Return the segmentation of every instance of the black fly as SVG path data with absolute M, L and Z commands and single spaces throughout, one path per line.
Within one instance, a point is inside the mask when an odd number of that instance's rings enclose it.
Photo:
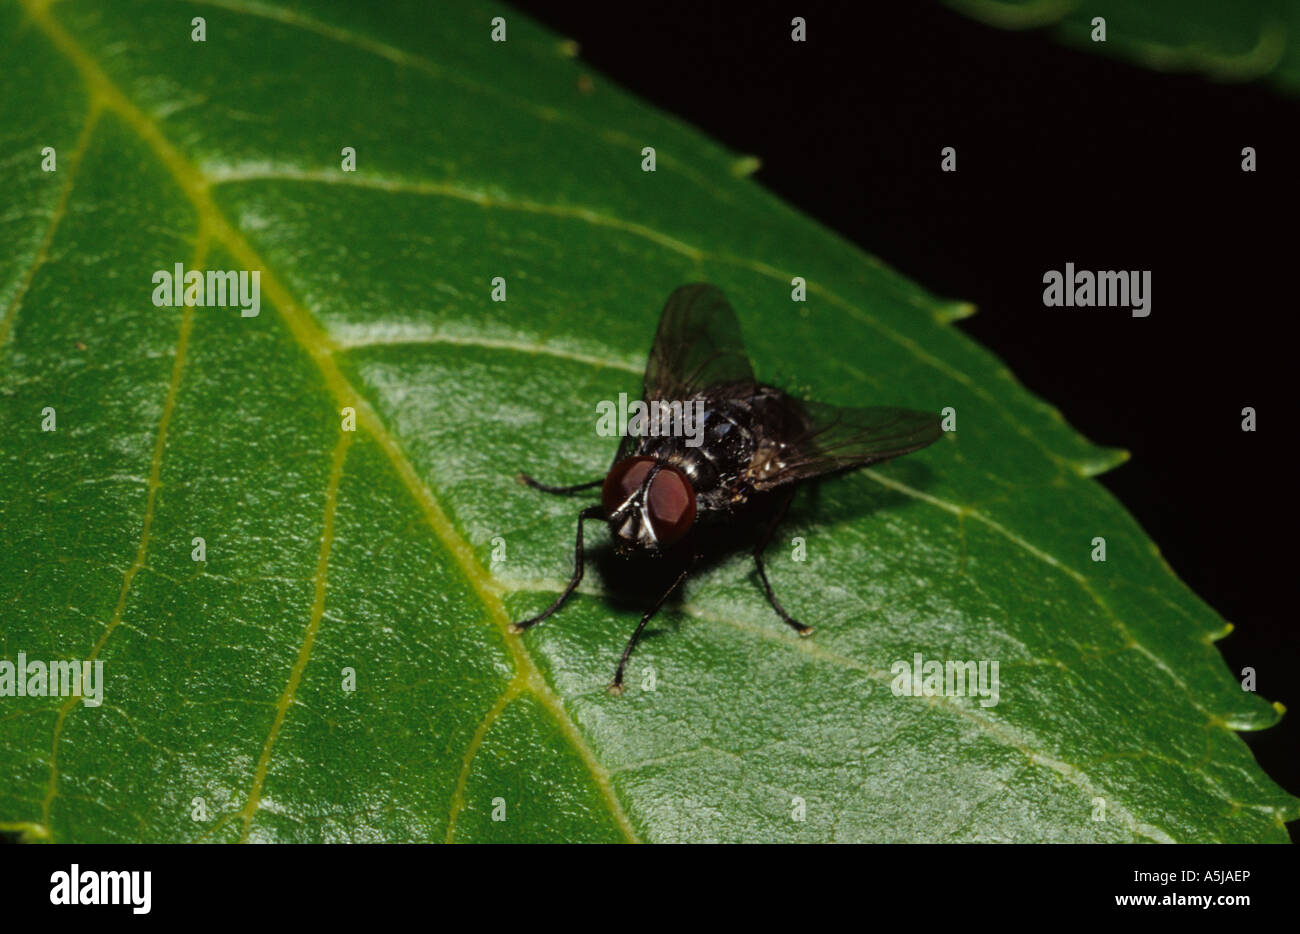
M 564 591 L 544 613 L 511 625 L 518 633 L 557 612 L 580 583 L 584 573 L 583 523 L 594 518 L 608 521 L 618 551 L 624 555 L 680 555 L 682 570 L 641 619 L 622 654 L 609 690 L 621 694 L 625 666 L 645 626 L 684 579 L 697 558 L 693 532 L 699 522 L 733 516 L 752 499 L 774 491 L 780 505 L 752 552 L 765 594 L 776 613 L 802 636 L 814 631 L 788 614 L 774 595 L 761 557 L 799 482 L 868 465 L 921 449 L 941 436 L 939 417 L 933 414 L 890 407 L 843 408 L 799 400 L 754 379 L 734 312 L 719 288 L 703 283 L 678 287 L 666 302 L 645 372 L 642 398 L 649 407 L 681 403 L 679 411 L 701 413 L 695 447 L 679 431 L 663 435 L 625 435 L 606 477 L 582 484 L 553 488 L 521 474 L 521 482 L 544 492 L 564 495 L 601 486 L 601 502 L 581 510 L 578 519 L 574 574 Z

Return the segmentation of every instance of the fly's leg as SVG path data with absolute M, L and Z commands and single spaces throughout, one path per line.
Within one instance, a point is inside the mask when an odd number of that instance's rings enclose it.
M 754 550 L 753 555 L 761 582 L 766 596 L 775 611 L 785 623 L 798 632 L 800 636 L 807 636 L 813 633 L 813 627 L 803 624 L 791 616 L 776 598 L 765 571 L 763 552 L 771 540 L 779 523 L 783 519 L 794 494 L 793 488 L 784 497 L 775 516 L 764 531 Z
M 603 482 L 604 478 L 585 483 L 567 486 L 553 486 L 542 484 L 529 475 L 521 473 L 516 476 L 520 482 L 534 489 L 550 494 L 565 495 L 590 489 L 600 486 Z
M 608 691 L 615 695 L 621 695 L 623 691 L 623 683 L 625 667 L 647 623 L 658 611 L 669 597 L 688 575 L 691 566 L 687 565 L 680 573 L 673 582 L 657 600 L 650 609 L 646 611 L 624 649 Z
M 575 567 L 573 575 L 567 587 L 548 609 L 536 616 L 510 625 L 509 630 L 514 633 L 519 633 L 532 626 L 547 619 L 561 608 L 582 580 L 584 568 L 583 522 L 591 519 L 604 518 L 605 514 L 602 505 L 593 505 L 581 511 L 578 518 L 575 551 Z
M 756 550 L 754 554 L 755 561 L 766 596 L 776 613 L 781 617 L 784 622 L 797 631 L 800 636 L 810 636 L 814 631 L 813 627 L 803 624 L 791 616 L 783 607 L 776 597 L 766 575 L 761 552 Z

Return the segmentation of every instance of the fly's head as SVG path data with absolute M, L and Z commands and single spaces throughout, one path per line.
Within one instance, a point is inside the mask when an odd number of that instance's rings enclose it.
M 682 538 L 690 529 L 696 516 L 695 494 L 689 479 L 679 470 L 647 455 L 621 459 L 610 469 L 602 488 L 602 501 L 618 552 L 624 556 L 636 553 L 659 554 Z

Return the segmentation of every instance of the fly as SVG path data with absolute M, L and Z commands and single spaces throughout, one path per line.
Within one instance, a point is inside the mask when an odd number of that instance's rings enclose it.
M 548 486 L 522 473 L 518 479 L 541 492 L 565 495 L 601 487 L 601 499 L 578 514 L 574 572 L 567 586 L 551 606 L 538 615 L 511 625 L 511 632 L 520 632 L 554 615 L 574 592 L 584 575 L 583 523 L 598 518 L 608 523 L 617 551 L 624 556 L 671 556 L 682 562 L 670 585 L 644 614 L 622 652 L 609 690 L 621 694 L 625 667 L 645 627 L 702 556 L 696 549 L 698 527 L 727 520 L 761 498 L 774 499 L 779 505 L 754 545 L 753 556 L 765 596 L 778 616 L 803 637 L 814 631 L 790 615 L 775 596 L 765 571 L 763 553 L 800 482 L 866 466 L 921 449 L 938 439 L 942 433 L 937 415 L 893 407 L 844 408 L 802 400 L 755 380 L 733 309 L 717 286 L 690 283 L 674 290 L 665 305 L 643 378 L 643 400 L 647 406 L 701 414 L 691 444 L 681 433 L 625 435 L 605 477 L 572 486 Z

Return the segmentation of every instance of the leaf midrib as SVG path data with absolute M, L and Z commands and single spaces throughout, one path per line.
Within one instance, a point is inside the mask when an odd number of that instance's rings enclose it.
M 91 106 L 114 112 L 146 143 L 189 200 L 209 238 L 225 247 L 244 267 L 263 271 L 262 286 L 293 336 L 315 362 L 331 394 L 341 404 L 352 405 L 371 438 L 379 445 L 443 546 L 448 550 L 492 621 L 501 632 L 503 642 L 515 664 L 515 674 L 502 693 L 527 691 L 550 713 L 587 768 L 625 838 L 634 843 L 640 840 L 611 784 L 609 774 L 596 757 L 558 697 L 552 691 L 521 641 L 506 632 L 510 621 L 503 605 L 491 590 L 489 578 L 476 561 L 470 547 L 457 532 L 398 444 L 365 398 L 357 393 L 332 359 L 337 349 L 238 231 L 233 228 L 210 196 L 208 179 L 171 144 L 151 118 L 133 104 L 86 51 L 35 0 L 21 0 L 29 15 L 78 71 L 91 97 Z M 47 817 L 43 825 L 47 836 L 52 836 Z M 147 544 L 147 533 L 142 539 L 142 550 Z

